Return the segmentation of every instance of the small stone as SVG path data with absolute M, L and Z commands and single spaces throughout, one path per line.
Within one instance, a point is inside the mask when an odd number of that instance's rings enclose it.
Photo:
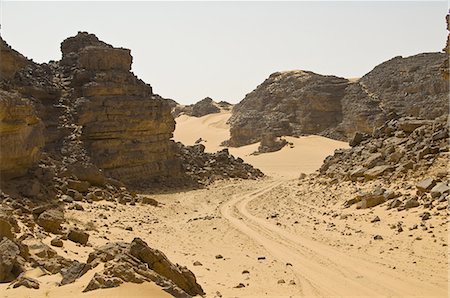
M 376 235 L 375 237 L 374 235 L 374 240 L 383 240 L 383 237 L 380 235 Z
M 56 237 L 52 239 L 50 243 L 52 246 L 59 247 L 63 247 L 63 241 L 58 237 Z
M 238 285 L 233 288 L 243 288 L 246 286 L 242 283 L 239 283 Z
M 195 261 L 193 264 L 193 266 L 202 266 L 202 263 L 198 261 Z
M 264 260 L 267 259 L 263 256 L 261 256 L 256 259 L 260 260 Z
M 223 259 L 223 256 L 219 254 L 220 255 L 216 255 L 215 258 L 218 259 Z
M 285 282 L 285 280 L 284 279 L 280 279 L 280 281 L 279 279 L 277 283 L 280 284 L 284 284 Z
M 421 219 L 423 220 L 427 220 L 431 218 L 431 214 L 428 212 L 424 212 L 423 214 L 422 212 Z
M 377 216 L 375 216 L 371 221 L 371 223 L 379 222 L 380 220 L 381 219 Z

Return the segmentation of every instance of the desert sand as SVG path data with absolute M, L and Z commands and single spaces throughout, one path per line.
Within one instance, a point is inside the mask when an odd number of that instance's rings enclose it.
M 228 148 L 230 153 L 261 170 L 268 176 L 280 178 L 297 178 L 302 173 L 308 174 L 317 170 L 321 165 L 325 157 L 333 153 L 335 149 L 344 148 L 349 148 L 347 143 L 334 140 L 319 136 L 310 135 L 312 136 L 296 137 L 283 137 L 293 146 L 286 146 L 281 150 L 274 152 L 257 155 L 251 155 L 258 149 L 259 143 L 255 143 L 250 145 L 234 148 Z M 174 139 L 181 142 L 186 145 L 194 145 L 197 140 L 201 138 L 206 152 L 215 152 L 224 148 L 220 144 L 229 138 L 229 127 L 226 123 L 232 112 L 225 111 L 220 113 L 212 114 L 197 118 L 184 115 L 179 116 L 176 120 L 177 125 L 174 134 Z
M 161 250 L 174 262 L 186 265 L 196 276 L 206 293 L 206 297 L 322 297 L 326 296 L 393 297 L 448 297 L 448 263 L 447 259 L 448 219 L 446 210 L 429 220 L 425 226 L 413 227 L 421 210 L 399 212 L 387 211 L 381 206 L 360 210 L 353 208 L 345 209 L 342 205 L 343 199 L 353 196 L 358 189 L 349 182 L 334 184 L 313 175 L 301 180 L 297 178 L 300 173 L 311 173 L 321 165 L 324 157 L 338 148 L 346 148 L 347 144 L 316 136 L 288 139 L 295 148 L 286 147 L 279 152 L 250 156 L 258 144 L 229 149 L 233 153 L 267 172 L 269 177 L 258 180 L 234 180 L 218 181 L 204 189 L 155 195 L 139 194 L 139 196 L 149 196 L 159 202 L 159 206 L 141 205 L 132 206 L 102 201 L 92 203 L 80 202 L 85 211 L 67 210 L 68 225 L 75 225 L 90 230 L 90 245 L 86 247 L 65 240 L 63 248 L 53 248 L 62 256 L 83 261 L 93 248 L 111 241 L 130 241 L 135 237 L 140 237 L 152 247 Z M 123 284 L 117 288 L 81 293 L 93 274 L 102 268 L 95 268 L 73 284 L 57 287 L 60 276 L 45 276 L 36 269 L 27 273 L 41 282 L 40 290 L 20 289 L 10 290 L 5 283 L 0 289 L 1 296 L 7 297 L 169 297 L 167 293 L 154 284 Z M 230 113 L 219 113 L 197 118 L 182 116 L 178 118 L 175 139 L 192 145 L 201 136 L 208 151 L 218 151 L 221 142 L 227 138 L 227 127 L 225 123 Z M 411 230 L 401 233 L 391 227 L 399 223 Z M 384 240 L 374 240 L 375 235 L 381 235 Z M 371 222 L 376 215 L 380 221 Z M 49 244 L 51 236 L 43 241 Z

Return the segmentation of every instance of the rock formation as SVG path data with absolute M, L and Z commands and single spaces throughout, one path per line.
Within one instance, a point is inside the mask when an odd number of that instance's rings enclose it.
M 440 204 L 446 202 L 450 189 L 448 185 L 448 145 L 449 141 L 448 122 L 445 116 L 432 120 L 420 119 L 412 117 L 404 117 L 400 118 L 390 115 L 392 119 L 375 129 L 372 135 L 365 135 L 357 133 L 351 142 L 352 148 L 344 150 L 337 150 L 334 155 L 326 158 L 320 170 L 320 175 L 327 177 L 335 181 L 351 181 L 355 183 L 362 184 L 378 181 L 389 187 L 389 189 L 377 188 L 370 192 L 361 194 L 345 202 L 346 208 L 358 202 L 358 208 L 369 208 L 387 202 L 387 209 L 395 208 L 402 210 L 416 207 L 422 205 L 431 209 Z M 417 190 L 416 195 L 411 197 L 411 182 L 417 179 L 422 180 L 415 186 Z M 432 167 L 434 177 L 424 178 Z M 406 183 L 399 183 L 399 181 L 406 181 Z M 395 193 L 393 189 L 399 190 Z M 404 186 L 399 188 L 399 184 Z
M 228 153 L 228 148 L 215 153 L 210 153 L 204 152 L 205 146 L 201 144 L 197 144 L 192 146 L 185 146 L 181 143 L 177 143 L 180 150 L 180 158 L 187 174 L 196 181 L 206 185 L 214 181 L 221 179 L 237 178 L 246 179 L 255 179 L 265 176 L 261 171 L 246 163 L 240 158 L 236 158 Z
M 425 53 L 405 58 L 396 57 L 379 65 L 363 77 L 356 83 L 349 86 L 342 100 L 343 121 L 335 130 L 341 133 L 347 138 L 351 138 L 356 131 L 371 133 L 373 128 L 384 123 L 387 114 L 394 112 L 402 116 L 420 117 L 426 119 L 432 119 L 448 113 L 448 96 L 449 88 L 447 83 L 442 78 L 439 68 L 445 58 L 445 54 L 437 53 Z
M 440 66 L 447 56 L 443 53 L 424 53 L 405 58 L 396 57 L 379 65 L 356 82 L 350 82 L 346 79 L 329 76 L 323 76 L 309 72 L 299 71 L 278 72 L 272 75 L 234 107 L 232 116 L 229 121 L 231 127 L 229 145 L 240 146 L 259 141 L 264 133 L 272 133 L 277 136 L 288 135 L 320 134 L 336 139 L 349 140 L 356 131 L 371 133 L 373 128 L 385 122 L 387 113 L 394 112 L 402 116 L 411 116 L 432 119 L 448 113 L 448 98 L 449 86 L 442 78 Z
M 190 163 L 180 156 L 180 149 L 171 139 L 175 124 L 171 111 L 171 102 L 153 93 L 150 86 L 137 78 L 131 71 L 132 57 L 128 49 L 116 48 L 99 40 L 95 35 L 80 31 L 76 36 L 67 39 L 61 44 L 62 60 L 41 64 L 34 63 L 13 50 L 0 39 L 0 202 L 0 282 L 11 282 L 13 288 L 21 286 L 39 289 L 39 282 L 21 274 L 25 268 L 42 268 L 46 274 L 63 274 L 61 285 L 71 282 L 92 268 L 90 264 L 84 264 L 63 257 L 40 240 L 53 233 L 50 245 L 62 248 L 66 239 L 90 248 L 89 232 L 79 227 L 71 227 L 65 213 L 65 209 L 84 210 L 79 202 L 92 203 L 105 200 L 114 205 L 136 205 L 137 195 L 129 191 L 127 187 L 161 190 L 165 187 L 205 184 L 206 179 L 187 169 Z M 140 248 L 146 252 L 135 257 L 128 251 L 120 256 L 137 266 L 136 279 L 130 280 L 128 275 L 115 276 L 128 264 L 110 264 L 102 274 L 97 274 L 88 286 L 88 290 L 117 285 L 125 281 L 143 282 L 153 281 L 165 287 L 171 294 L 182 297 L 204 293 L 192 273 L 184 267 L 172 264 L 161 252 L 150 249 L 141 239 Z M 227 173 L 216 177 L 222 178 L 237 177 L 251 179 L 262 173 L 226 154 L 218 153 L 216 158 L 197 156 L 196 170 L 211 173 L 210 168 L 217 172 L 228 166 Z
M 181 105 L 176 106 L 172 111 L 172 113 L 175 118 L 182 114 L 195 117 L 201 117 L 209 114 L 218 113 L 221 111 L 221 106 L 225 106 L 225 110 L 227 108 L 225 103 L 221 104 L 214 102 L 211 98 L 207 97 L 202 100 L 194 104 L 185 106 Z
M 115 48 L 100 41 L 92 34 L 80 33 L 76 36 L 65 40 L 61 46 L 63 57 L 61 63 L 64 72 L 69 71 L 68 82 L 73 89 L 75 122 L 81 129 L 80 139 L 84 144 L 91 159 L 106 175 L 129 184 L 134 184 L 147 180 L 157 179 L 161 177 L 176 176 L 180 175 L 180 167 L 175 157 L 175 146 L 171 139 L 175 124 L 170 114 L 170 108 L 166 101 L 152 93 L 152 88 L 137 78 L 130 72 L 132 60 L 129 49 Z
M 447 55 L 447 57 L 441 65 L 441 72 L 443 73 L 444 79 L 448 81 L 450 79 L 449 66 L 449 59 L 448 55 L 450 55 L 450 32 L 449 32 L 447 36 L 447 39 L 445 48 L 443 50 Z M 446 14 L 446 19 L 447 31 L 450 31 L 450 18 L 450 14 Z
M 240 146 L 260 141 L 263 134 L 270 132 L 276 136 L 291 135 L 317 134 L 340 123 L 342 119 L 341 108 L 341 102 L 345 89 L 349 84 L 348 80 L 332 76 L 324 76 L 307 71 L 289 71 L 274 73 L 233 108 L 233 114 L 229 121 L 231 126 L 230 131 L 231 136 L 229 146 Z
M 258 148 L 258 151 L 252 154 L 257 154 L 264 153 L 273 152 L 281 150 L 284 146 L 288 145 L 288 143 L 285 139 L 277 137 L 273 134 L 271 133 L 267 133 L 262 135 L 260 144 Z
M 36 110 L 32 102 L 19 94 L 0 90 L 0 179 L 4 180 L 24 175 L 31 166 L 35 165 L 40 158 L 41 149 L 44 145 L 43 122 L 38 118 Z
M 429 120 L 407 117 L 400 118 L 391 116 L 393 118 L 374 130 L 373 134 L 361 139 L 357 133 L 354 137 L 359 140 L 352 140 L 352 149 L 339 150 L 325 160 L 320 170 L 323 175 L 344 180 L 348 179 L 356 181 L 361 181 L 375 179 L 379 177 L 401 177 L 423 168 L 428 168 L 438 157 L 443 156 L 448 152 L 448 130 L 446 117 L 441 117 L 434 120 Z

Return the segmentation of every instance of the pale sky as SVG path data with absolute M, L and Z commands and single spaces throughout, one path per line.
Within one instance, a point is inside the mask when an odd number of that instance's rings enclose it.
M 441 51 L 446 41 L 445 15 L 448 10 L 447 1 L 397 2 L 168 2 L 6 2 L 1 0 L 1 36 L 15 49 L 38 63 L 61 59 L 60 42 L 82 30 L 96 34 L 100 39 L 117 47 L 130 48 L 133 56 L 133 73 L 153 87 L 154 92 L 182 103 L 192 103 L 208 96 L 218 101 L 223 100 L 235 103 L 242 99 L 273 72 L 285 70 L 300 69 L 346 77 L 360 77 L 382 62 L 396 56 L 408 56 L 423 52 Z

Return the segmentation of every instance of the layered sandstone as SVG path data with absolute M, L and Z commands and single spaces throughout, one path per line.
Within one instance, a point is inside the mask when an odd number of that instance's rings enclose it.
M 346 79 L 333 76 L 324 76 L 312 72 L 299 70 L 274 73 L 233 108 L 233 114 L 229 121 L 231 125 L 229 146 L 239 146 L 260 141 L 263 134 L 272 132 L 275 136 L 290 135 L 318 134 L 327 129 L 335 126 L 342 121 L 341 100 L 349 83 Z
M 39 160 L 41 151 L 44 144 L 43 126 L 42 122 L 38 117 L 36 111 L 32 102 L 15 93 L 0 90 L 0 177 L 2 180 L 24 175 L 30 167 L 32 167 Z
M 21 54 L 14 50 L 0 37 L 0 80 L 7 80 L 13 78 L 16 73 L 30 63 L 32 63 L 28 59 Z
M 171 139 L 175 124 L 170 112 L 170 108 L 166 101 L 152 92 L 152 88 L 139 79 L 130 72 L 132 60 L 129 49 L 115 48 L 100 41 L 94 35 L 82 32 L 77 35 L 62 42 L 63 59 L 61 65 L 70 73 L 69 77 L 74 106 L 74 122 L 81 127 L 81 139 L 92 161 L 109 176 L 130 184 L 155 180 L 169 176 L 175 177 L 180 174 L 180 167 L 175 155 L 176 147 Z

